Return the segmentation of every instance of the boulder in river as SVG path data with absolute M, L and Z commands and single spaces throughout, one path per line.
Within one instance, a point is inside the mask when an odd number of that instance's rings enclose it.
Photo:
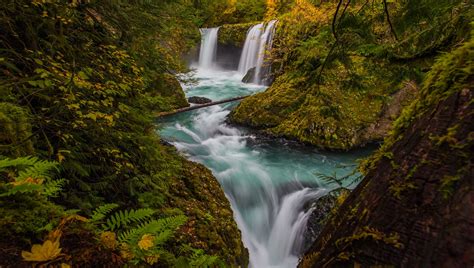
M 212 100 L 204 97 L 194 96 L 193 97 L 189 97 L 188 100 L 189 103 L 198 104 L 204 104 L 212 102 Z
M 252 67 L 254 68 L 249 69 L 244 77 L 243 76 L 242 82 L 245 83 L 252 83 L 254 80 L 256 69 L 256 67 Z

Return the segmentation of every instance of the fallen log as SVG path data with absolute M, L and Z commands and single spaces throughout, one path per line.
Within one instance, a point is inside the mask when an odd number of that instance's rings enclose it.
M 160 117 L 172 115 L 180 113 L 198 109 L 216 105 L 235 101 L 243 99 L 251 95 L 247 95 L 245 96 L 241 96 L 228 99 L 221 100 L 203 104 L 196 105 L 188 107 L 177 109 L 172 111 L 164 112 L 157 113 L 156 117 Z

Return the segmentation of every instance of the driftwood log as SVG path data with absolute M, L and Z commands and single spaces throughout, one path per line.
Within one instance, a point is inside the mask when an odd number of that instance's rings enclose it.
M 228 99 L 221 100 L 203 104 L 196 105 L 188 107 L 177 109 L 172 111 L 164 112 L 157 113 L 156 117 L 160 117 L 172 115 L 180 113 L 198 109 L 216 105 L 235 101 L 241 100 L 249 96 L 250 95 L 245 95 L 247 96 L 241 96 Z

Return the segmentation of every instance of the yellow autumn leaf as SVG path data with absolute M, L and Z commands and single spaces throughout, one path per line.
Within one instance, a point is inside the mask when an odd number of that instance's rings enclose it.
M 11 182 L 11 185 L 16 186 L 22 185 L 25 184 L 35 184 L 40 185 L 45 181 L 42 179 L 34 178 L 30 177 L 26 178 L 26 179 L 13 182 Z
M 149 248 L 153 247 L 154 236 L 153 236 L 149 234 L 144 234 L 141 239 L 138 243 L 139 248 L 144 250 L 148 250 Z
M 23 251 L 22 251 L 21 255 L 25 261 L 29 261 L 40 262 L 53 260 L 57 258 L 60 254 L 61 250 L 59 243 L 59 241 L 53 242 L 49 240 L 46 240 L 42 245 L 38 244 L 33 245 L 31 249 L 31 252 Z
M 117 245 L 116 234 L 113 232 L 108 231 L 101 233 L 100 238 L 101 243 L 107 248 L 111 249 L 115 249 Z

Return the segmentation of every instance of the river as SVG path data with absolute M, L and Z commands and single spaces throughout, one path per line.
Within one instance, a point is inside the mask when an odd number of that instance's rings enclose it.
M 315 149 L 282 140 L 274 140 L 253 135 L 249 130 L 231 125 L 226 122 L 227 117 L 235 103 L 228 103 L 170 116 L 160 122 L 160 135 L 172 144 L 189 159 L 203 164 L 211 170 L 220 183 L 231 204 L 236 222 L 242 233 L 244 245 L 250 250 L 250 267 L 260 268 L 273 267 L 296 267 L 302 246 L 306 222 L 311 212 L 305 209 L 307 203 L 325 194 L 338 185 L 327 185 L 316 176 L 317 173 L 345 175 L 353 169 L 356 160 L 368 154 L 368 150 L 345 153 L 321 152 Z M 208 70 L 198 69 L 194 77 L 198 82 L 191 86 L 184 86 L 187 97 L 194 96 L 206 97 L 214 101 L 237 96 L 252 94 L 265 90 L 264 86 L 241 83 L 242 74 L 236 71 Z

